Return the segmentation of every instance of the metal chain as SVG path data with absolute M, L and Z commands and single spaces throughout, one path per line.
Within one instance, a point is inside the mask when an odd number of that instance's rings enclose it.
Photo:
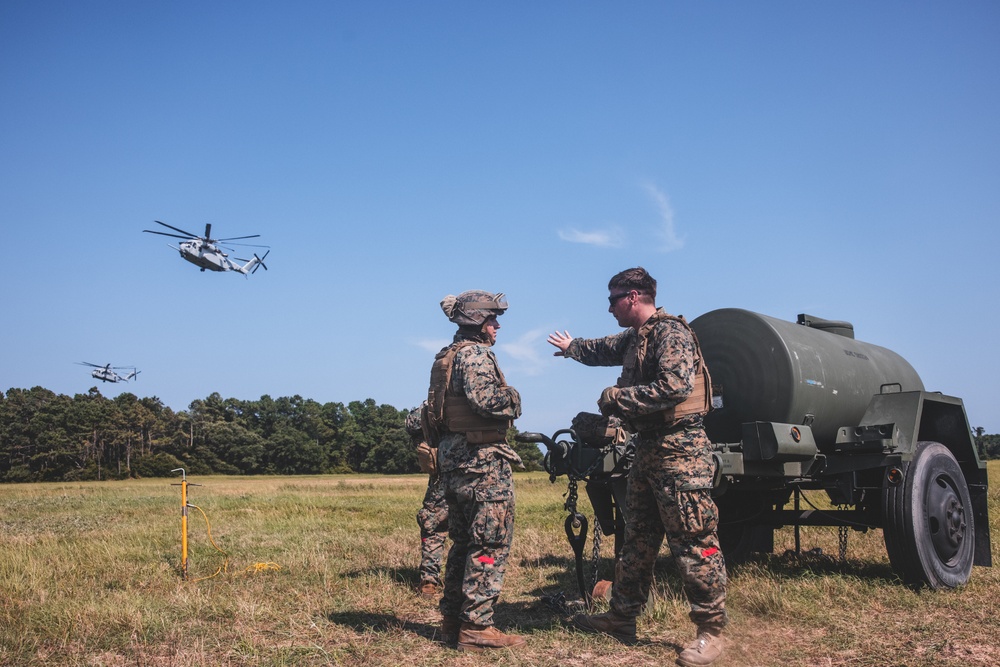
M 569 480 L 567 495 L 567 499 L 563 508 L 571 514 L 577 514 L 577 501 L 578 497 L 577 484 L 577 479 L 571 476 Z
M 577 506 L 578 496 L 578 482 L 589 478 L 591 474 L 603 464 L 605 457 L 612 451 L 614 444 L 602 449 L 600 456 L 596 457 L 593 463 L 581 474 L 575 474 L 571 471 L 568 476 L 569 480 L 564 508 L 570 515 L 575 515 L 579 512 Z M 599 523 L 595 514 L 593 522 L 593 545 L 591 566 L 592 570 L 592 580 L 590 590 L 593 591 L 596 587 L 598 580 L 598 570 L 601 547 L 601 532 Z
M 602 539 L 602 531 L 597 517 L 595 514 L 594 519 L 592 562 L 592 580 L 590 590 L 594 591 L 598 582 L 598 571 Z
M 848 532 L 849 528 L 845 525 L 838 526 L 838 536 L 839 558 L 841 562 L 845 562 L 846 558 L 848 543 Z M 846 509 L 847 505 L 840 505 L 837 509 Z

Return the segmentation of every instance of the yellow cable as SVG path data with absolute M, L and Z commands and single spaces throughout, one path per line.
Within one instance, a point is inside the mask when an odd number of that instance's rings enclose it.
M 210 542 L 214 548 L 225 556 L 224 563 L 211 575 L 192 580 L 192 583 L 212 578 L 223 572 L 228 573 L 228 567 L 229 555 L 217 545 L 212 537 L 210 523 L 206 513 L 199 507 L 190 503 L 188 506 L 197 509 L 202 515 L 205 521 L 207 532 Z M 243 572 L 249 574 L 255 574 L 263 571 L 274 570 L 281 570 L 281 566 L 273 562 L 259 562 L 247 567 Z
M 210 523 L 206 513 L 199 507 L 195 505 L 189 504 L 189 507 L 192 507 L 198 510 L 202 515 L 206 523 L 207 532 L 210 542 L 214 548 L 225 556 L 224 563 L 211 575 L 192 580 L 192 583 L 212 578 L 216 576 L 221 572 L 225 572 L 228 573 L 227 567 L 229 558 L 228 554 L 217 545 L 212 537 Z
M 247 567 L 243 572 L 250 574 L 255 574 L 263 571 L 272 570 L 280 570 L 281 566 L 273 562 L 259 562 Z

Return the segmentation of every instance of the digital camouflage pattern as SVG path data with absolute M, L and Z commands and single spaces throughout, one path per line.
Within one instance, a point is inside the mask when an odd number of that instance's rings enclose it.
M 623 616 L 636 617 L 648 598 L 654 564 L 664 538 L 678 568 L 686 595 L 691 607 L 690 618 L 696 625 L 723 627 L 727 621 L 725 606 L 727 575 L 717 533 L 718 511 L 711 497 L 712 479 L 714 468 L 709 451 L 710 444 L 701 426 L 691 426 L 674 433 L 667 427 L 640 433 L 634 461 L 629 472 L 626 500 L 627 519 L 623 546 L 612 591 L 612 609 Z M 692 454 L 680 454 L 679 449 Z M 701 449 L 705 454 L 694 453 Z
M 449 535 L 453 543 L 448 555 L 443 594 L 440 604 L 441 613 L 446 616 L 457 616 L 464 622 L 486 626 L 493 625 L 494 608 L 501 591 L 513 536 L 515 509 L 511 464 L 506 458 L 494 458 L 485 464 L 485 469 L 473 472 L 461 468 L 442 475 L 449 513 Z
M 443 594 L 439 607 L 443 615 L 458 617 L 461 621 L 486 626 L 493 625 L 494 606 L 500 594 L 513 534 L 515 508 L 511 465 L 523 465 L 520 458 L 506 442 L 475 445 L 468 442 L 464 434 L 444 432 L 438 446 L 438 467 L 448 508 L 449 536 L 453 543 L 448 555 Z M 467 398 L 473 410 L 485 418 L 516 419 L 521 413 L 520 396 L 514 388 L 506 385 L 490 346 L 484 343 L 463 347 L 455 358 L 449 391 Z M 464 339 L 461 330 L 455 337 L 455 344 Z
M 660 307 L 638 331 L 630 327 L 618 334 L 598 339 L 573 339 L 564 355 L 590 366 L 622 366 L 622 372 L 616 384 L 618 388 L 615 399 L 622 417 L 628 422 L 641 421 L 643 416 L 663 411 L 683 401 L 693 391 L 698 355 L 693 337 L 687 327 Z
M 442 481 L 440 475 L 431 475 L 429 479 L 422 506 L 416 515 L 421 537 L 421 558 L 419 569 L 421 582 L 432 582 L 438 586 L 442 586 L 441 568 L 445 551 L 444 546 L 448 533 L 448 510 Z
M 444 554 L 444 546 L 448 533 L 448 514 L 441 477 L 437 474 L 430 474 L 422 505 L 416 516 L 421 536 L 421 558 L 419 568 L 420 582 L 433 582 L 436 586 L 442 587 L 441 570 Z M 416 447 L 423 439 L 421 420 L 422 404 L 410 412 L 405 419 L 405 429 Z
M 483 417 L 501 419 L 517 419 L 521 413 L 521 403 L 519 393 L 505 383 L 490 345 L 483 343 L 462 348 L 455 357 L 449 392 L 467 397 L 473 410 Z M 519 456 L 506 442 L 483 445 L 470 444 L 462 434 L 444 433 L 438 448 L 438 471 L 445 473 L 460 469 L 467 471 L 487 470 L 490 461 L 498 457 L 506 459 L 515 465 L 523 465 Z M 456 335 L 454 343 L 460 342 L 463 338 L 461 333 Z
M 717 535 L 718 512 L 711 495 L 713 467 L 711 445 L 702 427 L 702 415 L 693 415 L 673 423 L 644 428 L 657 420 L 644 418 L 682 402 L 693 391 L 698 355 L 695 339 L 685 325 L 659 308 L 638 331 L 630 327 L 622 333 L 599 339 L 572 339 L 564 355 L 591 366 L 623 365 L 614 395 L 615 411 L 637 435 L 636 455 L 629 473 L 626 506 L 626 533 L 612 591 L 611 609 L 622 615 L 636 617 L 647 599 L 656 558 L 665 536 L 676 563 L 691 607 L 691 619 L 700 626 L 722 627 L 726 624 L 725 597 L 727 581 L 725 566 Z
M 416 445 L 423 437 L 421 421 L 421 411 L 425 402 L 410 411 L 404 421 L 404 428 Z

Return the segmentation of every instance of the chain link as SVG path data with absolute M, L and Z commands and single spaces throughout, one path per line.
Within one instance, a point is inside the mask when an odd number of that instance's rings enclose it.
M 600 557 L 602 538 L 602 531 L 597 517 L 595 514 L 594 519 L 592 562 L 592 580 L 590 590 L 594 591 L 598 582 L 598 570 Z
M 849 527 L 845 525 L 838 526 L 838 536 L 839 558 L 841 562 L 845 562 L 848 545 L 848 535 Z M 844 510 L 848 507 L 845 505 L 839 505 L 838 509 Z
M 567 498 L 563 508 L 571 514 L 577 514 L 577 502 L 578 496 L 577 483 L 578 485 L 577 479 L 570 476 L 567 493 Z

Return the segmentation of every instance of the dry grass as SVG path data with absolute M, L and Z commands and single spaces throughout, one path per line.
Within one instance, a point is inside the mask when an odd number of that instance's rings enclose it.
M 414 595 L 419 539 L 414 517 L 423 493 L 425 477 L 199 477 L 189 499 L 208 513 L 216 543 L 229 553 L 228 571 L 201 581 L 182 581 L 178 571 L 180 552 L 180 491 L 167 480 L 63 484 L 6 485 L 0 489 L 0 665 L 150 666 L 225 665 L 551 665 L 672 665 L 677 649 L 693 632 L 668 557 L 658 561 L 656 590 L 639 625 L 640 645 L 626 648 L 609 639 L 583 635 L 569 629 L 560 615 L 541 600 L 544 593 L 575 593 L 572 554 L 562 529 L 564 481 L 551 486 L 544 474 L 517 475 L 518 520 L 513 555 L 497 619 L 499 626 L 526 634 L 530 643 L 524 650 L 483 655 L 462 655 L 435 642 L 439 617 L 435 604 Z M 991 490 L 995 569 L 975 568 L 970 583 L 959 591 L 915 592 L 900 585 L 891 574 L 880 532 L 852 533 L 846 562 L 820 555 L 780 555 L 794 543 L 790 528 L 777 535 L 776 554 L 731 571 L 729 645 L 721 666 L 986 666 L 1000 663 L 1000 624 L 996 622 L 1000 595 L 1000 506 L 997 490 Z M 190 511 L 190 579 L 211 575 L 224 561 L 209 543 L 201 514 Z M 802 548 L 837 554 L 835 529 L 802 529 Z M 265 561 L 279 564 L 280 570 L 245 571 Z M 995 481 L 1000 467 L 994 462 L 990 470 Z M 603 554 L 613 552 L 609 537 Z

